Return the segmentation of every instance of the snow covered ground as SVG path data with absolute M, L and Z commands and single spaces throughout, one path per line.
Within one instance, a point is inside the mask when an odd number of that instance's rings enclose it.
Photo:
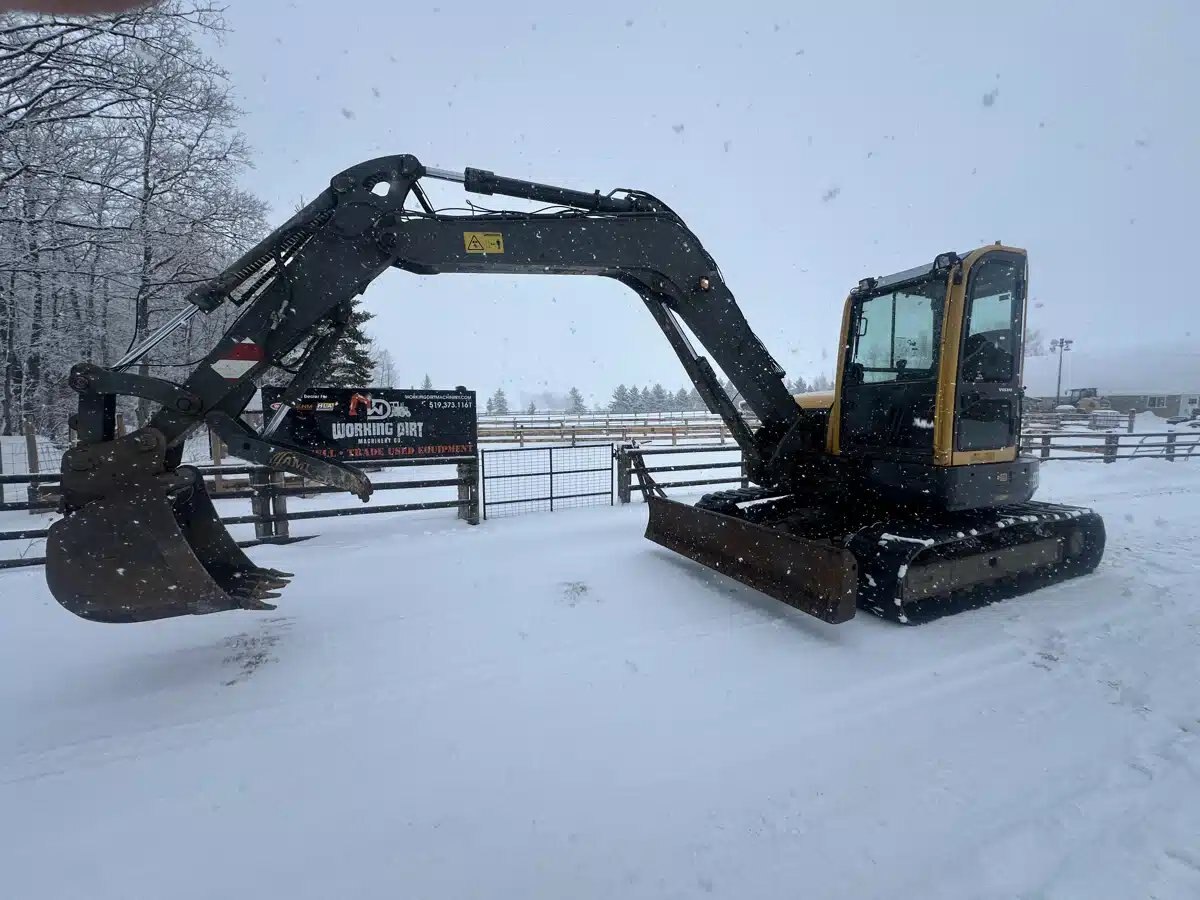
M 1047 464 L 1040 499 L 1093 504 L 1106 517 L 1110 548 L 1096 575 L 913 630 L 865 617 L 828 627 L 644 541 L 644 505 L 523 516 L 470 528 L 446 512 L 320 521 L 321 537 L 290 547 L 255 547 L 255 560 L 298 573 L 276 613 L 233 613 L 118 628 L 75 620 L 51 601 L 38 568 L 0 574 L 0 877 L 7 897 L 570 898 L 654 897 L 1189 898 L 1200 896 L 1200 503 L 1200 465 L 1143 462 Z

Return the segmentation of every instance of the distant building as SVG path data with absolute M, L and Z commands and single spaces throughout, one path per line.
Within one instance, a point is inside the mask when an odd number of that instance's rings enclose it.
M 1151 412 L 1163 418 L 1190 416 L 1200 409 L 1200 344 L 1177 343 L 1115 348 L 1091 348 L 1078 339 L 1074 348 L 1063 355 L 1061 394 L 1064 404 L 1071 389 L 1094 387 L 1113 409 L 1123 412 Z M 1059 357 L 1049 354 L 1025 358 L 1024 381 L 1027 396 L 1054 403 Z

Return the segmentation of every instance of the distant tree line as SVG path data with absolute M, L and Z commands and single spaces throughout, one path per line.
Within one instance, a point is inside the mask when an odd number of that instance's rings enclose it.
M 610 401 L 592 411 L 625 414 L 671 412 L 708 411 L 707 407 L 694 387 L 681 387 L 673 392 L 658 382 L 648 387 L 628 386 L 622 382 L 613 390 Z M 574 386 L 566 393 L 566 409 L 540 410 L 533 401 L 518 412 L 531 415 L 540 412 L 563 412 L 573 415 L 586 414 L 589 410 L 581 392 Z M 811 381 L 798 377 L 786 383 L 788 390 L 794 394 L 834 389 L 832 381 L 826 375 L 819 375 Z M 485 410 L 486 415 L 513 415 L 507 395 L 502 388 L 498 388 L 486 401 Z M 726 379 L 721 385 L 729 397 L 738 403 L 740 397 L 730 382 Z
M 701 411 L 707 409 L 695 388 L 682 387 L 674 392 L 668 390 L 660 383 L 656 383 L 651 387 L 628 387 L 622 383 L 615 388 L 607 407 L 608 412 L 620 414 L 659 412 Z

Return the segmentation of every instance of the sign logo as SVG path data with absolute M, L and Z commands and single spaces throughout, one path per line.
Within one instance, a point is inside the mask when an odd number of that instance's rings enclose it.
M 365 414 L 365 418 L 370 421 L 374 421 L 398 418 L 411 418 L 411 412 L 406 404 L 402 402 L 374 397 L 370 394 L 356 393 L 351 396 L 349 403 L 349 416 L 353 418 L 361 417 Z

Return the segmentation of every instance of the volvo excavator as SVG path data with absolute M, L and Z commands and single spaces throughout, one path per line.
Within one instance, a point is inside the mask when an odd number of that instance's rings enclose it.
M 681 218 L 659 199 L 642 191 L 585 192 L 494 175 L 486 170 L 449 171 L 426 166 L 409 154 L 366 161 L 335 175 L 327 189 L 215 278 L 190 290 L 187 306 L 110 367 L 79 363 L 68 380 L 79 396 L 75 444 L 62 457 L 61 518 L 49 529 L 46 574 L 53 595 L 65 609 L 92 621 L 126 623 L 239 609 L 270 609 L 291 575 L 254 565 L 221 524 L 198 469 L 180 464 L 185 439 L 202 424 L 215 431 L 238 457 L 370 498 L 371 484 L 360 469 L 315 455 L 274 437 L 282 418 L 316 377 L 347 325 L 351 301 L 392 266 L 417 274 L 476 273 L 594 275 L 617 280 L 638 294 L 709 408 L 722 418 L 742 451 L 752 488 L 712 493 L 693 505 L 649 495 L 647 538 L 829 623 L 845 622 L 859 609 L 910 624 L 1091 572 L 1104 552 L 1104 523 L 1089 509 L 1030 501 L 1038 485 L 1038 461 L 1020 455 L 1021 367 L 1027 279 L 1026 252 L 999 244 L 937 255 L 931 262 L 892 276 L 863 278 L 845 299 L 835 389 L 827 398 L 793 397 L 778 366 L 744 318 L 717 264 Z M 195 315 L 228 305 L 239 312 L 224 336 L 181 384 L 131 371 L 134 364 Z M 548 203 L 538 212 L 435 209 L 422 185 L 430 180 L 456 182 L 471 192 Z M 276 412 L 257 430 L 240 417 L 268 370 L 290 377 Z M 145 398 L 158 406 L 146 425 L 120 437 L 113 429 L 118 396 Z M 694 341 L 702 345 L 745 404 L 736 406 Z

